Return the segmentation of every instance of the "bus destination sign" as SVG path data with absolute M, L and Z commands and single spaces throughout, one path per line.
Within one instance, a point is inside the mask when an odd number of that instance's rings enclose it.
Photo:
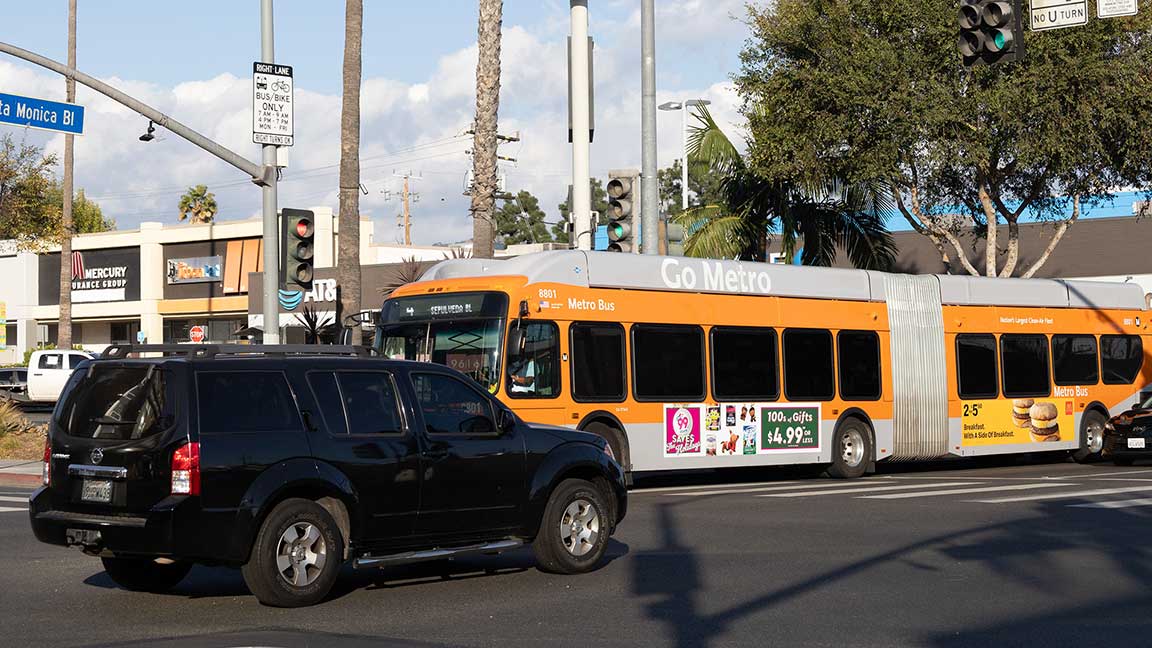
M 399 298 L 387 301 L 383 321 L 392 323 L 427 320 L 460 319 L 499 317 L 505 315 L 502 297 L 499 293 L 459 293 L 453 294 Z

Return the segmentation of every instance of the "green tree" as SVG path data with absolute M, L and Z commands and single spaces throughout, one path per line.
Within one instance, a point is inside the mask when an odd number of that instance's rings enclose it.
M 105 217 L 100 206 L 95 202 L 87 198 L 83 189 L 79 189 L 74 197 L 72 210 L 73 228 L 77 234 L 101 232 L 114 230 L 116 226 L 114 219 Z M 63 204 L 63 187 L 59 184 L 54 184 L 50 194 L 53 204 Z
M 537 243 L 553 242 L 545 221 L 545 212 L 540 208 L 538 199 L 528 192 L 523 190 L 518 192 L 514 198 L 504 198 L 501 207 L 495 212 L 494 217 L 497 237 L 502 237 L 505 244 Z
M 218 209 L 214 194 L 208 191 L 206 185 L 197 185 L 189 188 L 186 193 L 181 196 L 179 203 L 180 221 L 188 219 L 190 223 L 209 223 L 213 221 Z
M 949 270 L 993 276 L 1034 275 L 1086 204 L 1110 199 L 1114 187 L 1129 186 L 1149 191 L 1152 156 L 1152 107 L 1145 81 L 1152 66 L 1152 9 L 1145 7 L 1132 18 L 1099 20 L 1070 29 L 1026 33 L 1027 60 L 963 69 L 957 49 L 956 3 L 949 0 L 898 0 L 880 5 L 864 0 L 783 0 L 749 10 L 752 37 L 742 55 L 742 69 L 735 79 L 749 124 L 751 169 L 773 182 L 835 176 L 885 187 L 900 216 L 934 243 Z M 1018 223 L 1024 218 L 1053 222 L 1051 237 L 1043 254 L 1020 264 Z M 972 231 L 987 239 L 984 259 L 971 258 L 960 235 Z M 1007 243 L 997 241 L 997 223 L 1007 224 Z
M 601 224 L 607 221 L 608 199 L 604 182 L 592 176 L 590 180 L 591 202 L 591 211 L 601 214 L 600 220 Z M 558 205 L 561 221 L 554 225 L 552 229 L 552 236 L 557 241 L 568 242 L 569 234 L 563 231 L 563 222 L 570 219 L 570 206 L 567 199 Z
M 707 162 L 692 159 L 689 171 L 689 208 L 720 204 L 723 200 L 723 176 L 710 172 Z M 683 212 L 682 188 L 682 160 L 676 159 L 671 166 L 658 171 L 659 201 L 661 213 L 674 216 Z
M 781 235 L 783 251 L 789 257 L 802 248 L 801 262 L 806 265 L 830 266 L 842 248 L 856 268 L 886 269 L 894 262 L 895 248 L 885 223 L 892 206 L 886 199 L 885 186 L 866 183 L 852 184 L 835 177 L 814 179 L 803 183 L 769 179 L 752 170 L 704 106 L 695 110 L 696 125 L 692 127 L 689 142 L 689 160 L 706 168 L 708 174 L 721 179 L 715 200 L 694 207 L 672 218 L 686 228 L 685 252 L 689 257 L 765 259 L 769 231 Z
M 55 240 L 60 234 L 61 207 L 58 200 L 54 200 L 53 189 L 56 185 L 53 169 L 56 163 L 56 156 L 46 154 L 37 146 L 15 142 L 7 133 L 0 141 L 0 239 L 16 239 L 21 246 L 34 246 L 48 240 Z

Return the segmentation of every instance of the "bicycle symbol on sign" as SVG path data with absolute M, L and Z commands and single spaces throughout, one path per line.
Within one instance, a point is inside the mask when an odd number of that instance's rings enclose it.
M 274 81 L 271 85 L 271 89 L 275 92 L 282 92 L 286 93 L 290 91 L 290 84 L 286 81 L 281 79 Z

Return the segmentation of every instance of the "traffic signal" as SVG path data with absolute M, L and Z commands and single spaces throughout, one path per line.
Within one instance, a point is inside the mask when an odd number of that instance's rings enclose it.
M 958 16 L 959 36 L 958 45 L 965 67 L 971 67 L 980 61 L 990 65 L 998 62 L 1024 60 L 1024 43 L 1022 17 L 1023 9 L 1022 0 L 961 0 Z
M 670 220 L 665 224 L 666 244 L 666 254 L 670 256 L 684 256 L 684 248 L 685 230 L 683 226 Z
M 634 197 L 638 195 L 639 181 L 639 174 L 631 172 L 610 172 L 606 190 L 609 200 L 607 231 L 609 242 L 608 251 L 629 253 L 637 250 L 637 242 L 635 238 L 637 214 Z
M 314 216 L 312 211 L 286 208 L 281 211 L 281 248 L 282 262 L 281 279 L 285 289 L 311 290 L 314 273 L 313 263 L 314 251 Z

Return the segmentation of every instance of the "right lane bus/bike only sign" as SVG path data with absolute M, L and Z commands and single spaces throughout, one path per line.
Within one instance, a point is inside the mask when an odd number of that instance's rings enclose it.
M 253 62 L 253 143 L 283 146 L 292 146 L 294 141 L 293 107 L 293 74 L 291 66 L 267 63 Z

